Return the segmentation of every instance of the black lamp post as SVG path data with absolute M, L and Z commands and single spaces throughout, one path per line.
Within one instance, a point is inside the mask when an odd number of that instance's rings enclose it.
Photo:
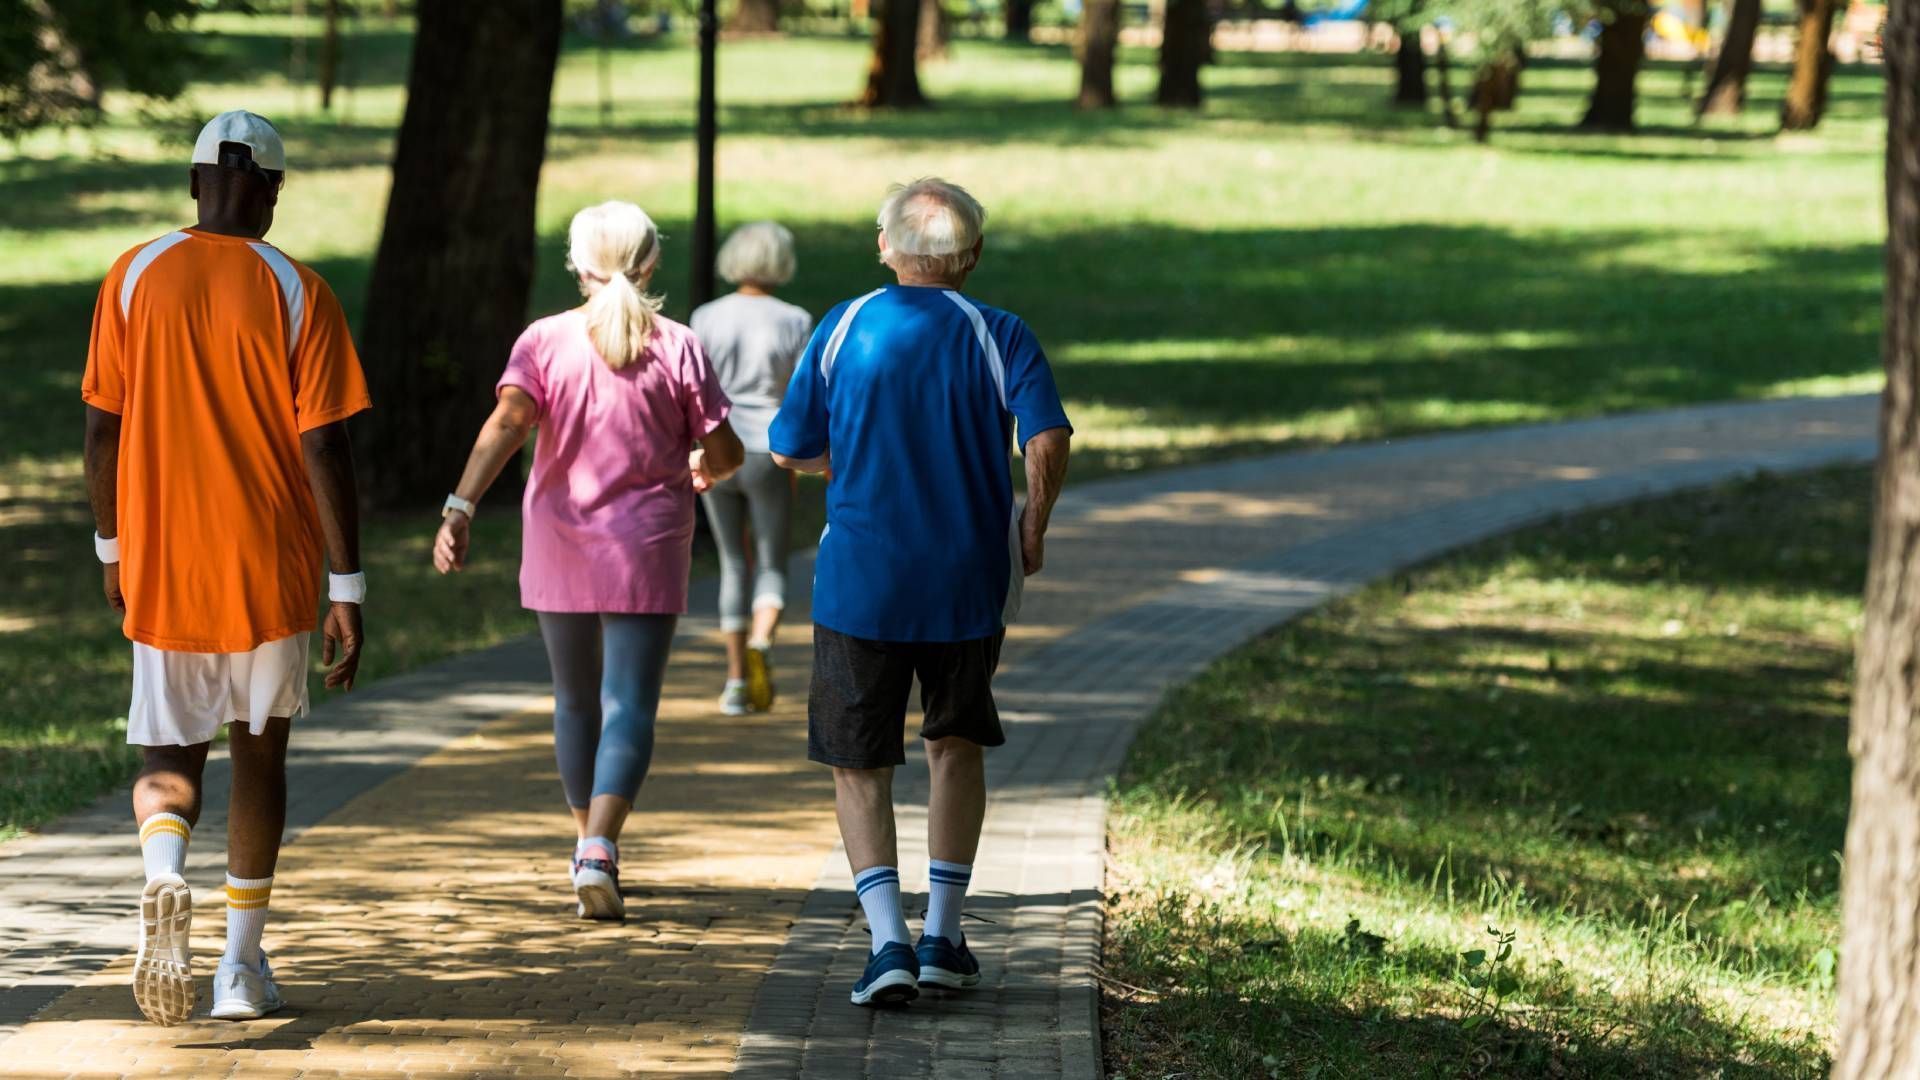
M 700 75 L 697 122 L 696 204 L 692 238 L 693 260 L 690 293 L 692 306 L 697 307 L 714 298 L 716 233 L 714 193 L 715 175 L 714 163 L 717 134 L 716 94 L 716 57 L 718 20 L 715 0 L 702 0 L 699 22 Z

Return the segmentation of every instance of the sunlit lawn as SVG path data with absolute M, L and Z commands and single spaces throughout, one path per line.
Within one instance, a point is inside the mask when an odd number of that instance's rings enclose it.
M 1116 1074 L 1127 1077 L 1824 1076 L 1838 929 L 1838 863 L 1847 802 L 1846 708 L 1871 494 L 1862 469 L 1769 480 L 1579 517 L 1484 546 L 1372 589 L 1245 648 L 1169 699 L 1131 752 L 1113 809 L 1107 1045 Z M 1515 935 L 1505 960 L 1491 930 Z
M 1631 139 L 1571 135 L 1589 74 L 1571 65 L 1530 69 L 1525 100 L 1490 149 L 1382 105 L 1389 79 L 1384 59 L 1222 55 L 1203 115 L 1169 115 L 1149 107 L 1153 56 L 1128 53 L 1119 77 L 1129 108 L 1094 116 L 1067 108 L 1078 75 L 1066 51 L 965 41 L 925 75 L 939 108 L 911 116 L 871 116 L 846 108 L 866 59 L 859 39 L 727 42 L 722 63 L 722 225 L 773 215 L 795 228 L 803 267 L 790 296 L 817 311 L 878 281 L 870 217 L 888 182 L 938 172 L 972 185 L 992 212 L 987 259 L 971 291 L 1024 314 L 1051 352 L 1078 428 L 1076 478 L 1282 446 L 1728 398 L 1872 386 L 1880 267 L 1878 74 L 1842 71 L 1831 122 L 1813 137 L 1779 141 L 1766 132 L 1783 77 L 1761 73 L 1751 117 L 1738 126 L 1688 129 L 1675 69 L 1645 76 L 1647 134 Z M 286 20 L 221 17 L 210 44 L 250 81 L 203 84 L 157 119 L 122 101 L 101 130 L 35 136 L 0 157 L 0 539 L 14 573 L 0 600 L 0 746 L 6 749 L 0 832 L 47 819 L 125 774 L 112 722 L 124 707 L 126 654 L 94 593 L 77 472 L 78 386 L 96 281 L 120 251 L 189 219 L 182 162 L 199 119 L 237 105 L 273 115 L 289 136 L 293 169 L 272 239 L 325 274 L 357 318 L 384 209 L 388 157 L 402 101 L 407 30 L 369 17 L 348 42 L 350 86 L 329 118 L 277 73 L 287 70 Z M 601 125 L 594 52 L 576 45 L 563 58 L 541 204 L 536 314 L 572 303 L 560 238 L 573 210 L 610 196 L 639 200 L 664 224 L 670 246 L 690 233 L 693 57 L 682 41 L 637 43 L 614 52 L 612 123 Z M 510 506 L 483 517 L 497 561 L 453 587 L 424 580 L 421 557 L 435 510 L 369 524 L 376 672 L 397 670 L 530 628 L 515 606 Z M 684 314 L 685 248 L 660 273 L 671 313 Z

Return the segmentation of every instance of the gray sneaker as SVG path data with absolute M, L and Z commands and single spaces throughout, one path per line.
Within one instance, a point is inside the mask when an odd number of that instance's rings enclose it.
M 747 682 L 743 680 L 729 680 L 719 699 L 719 709 L 725 716 L 745 716 L 751 712 Z
M 180 876 L 168 873 L 155 878 L 145 886 L 141 903 L 141 919 L 133 985 L 135 1000 L 142 1013 L 152 1022 L 168 1027 L 188 1020 L 195 1004 L 196 992 L 192 976 L 189 939 L 192 917 L 192 892 Z
M 214 1019 L 243 1020 L 257 1019 L 281 1009 L 284 1004 L 266 957 L 263 952 L 259 968 L 254 969 L 242 963 L 223 959 L 219 965 L 213 981 L 214 1001 L 210 1014 Z

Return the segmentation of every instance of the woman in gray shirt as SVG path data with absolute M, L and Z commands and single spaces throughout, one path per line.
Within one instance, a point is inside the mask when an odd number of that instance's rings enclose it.
M 738 290 L 696 309 L 689 320 L 734 407 L 729 419 L 746 450 L 745 464 L 731 477 L 701 496 L 721 558 L 720 620 L 728 654 L 728 676 L 719 707 L 729 716 L 768 709 L 774 697 L 769 651 L 784 608 L 793 479 L 772 463 L 766 432 L 780 404 L 798 358 L 808 341 L 813 322 L 807 311 L 773 297 L 772 291 L 790 281 L 796 268 L 792 233 L 779 224 L 765 220 L 736 229 L 718 252 L 717 271 Z M 747 533 L 750 525 L 754 552 L 751 592 L 748 581 Z

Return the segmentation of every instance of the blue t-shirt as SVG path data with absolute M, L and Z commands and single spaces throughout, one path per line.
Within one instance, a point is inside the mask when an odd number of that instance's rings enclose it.
M 1069 426 L 1045 354 L 1021 319 L 944 288 L 890 285 L 832 308 L 816 327 L 769 432 L 770 450 L 789 458 L 814 458 L 831 451 L 833 477 L 816 566 L 813 600 L 814 623 L 854 637 L 885 641 L 951 642 L 983 638 L 1000 632 L 1017 609 L 1023 577 L 1008 455 L 1016 421 L 1021 446 L 1042 430 Z

